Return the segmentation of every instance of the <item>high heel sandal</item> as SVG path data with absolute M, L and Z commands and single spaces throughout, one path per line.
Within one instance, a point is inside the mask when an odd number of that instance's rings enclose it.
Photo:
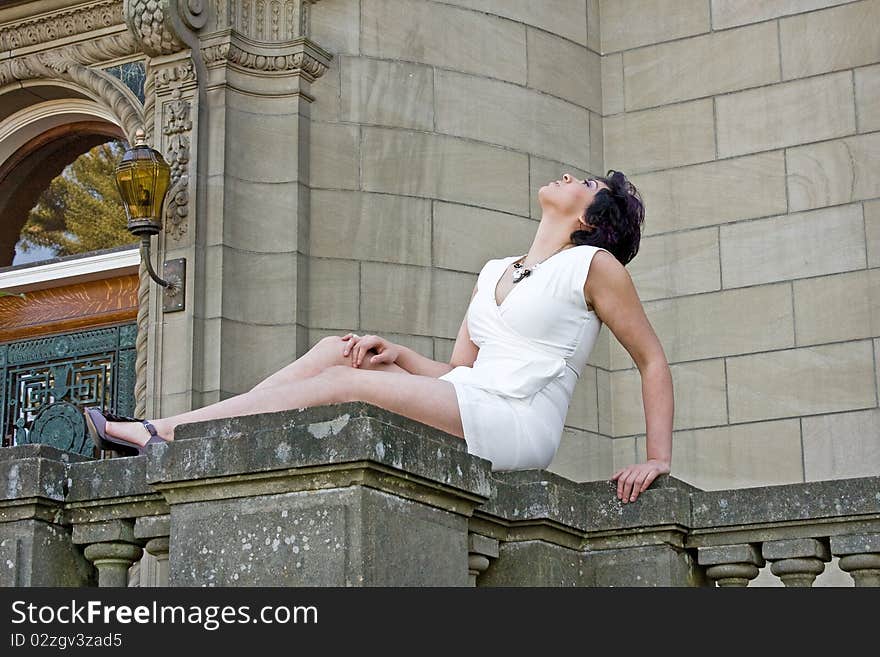
M 142 455 L 150 444 L 168 442 L 159 436 L 154 426 L 147 420 L 118 415 L 103 411 L 97 407 L 85 407 L 84 412 L 86 424 L 94 444 L 101 450 L 115 450 L 129 456 Z M 144 425 L 151 435 L 147 443 L 142 446 L 123 439 L 117 438 L 106 434 L 106 421 L 117 422 L 138 422 Z

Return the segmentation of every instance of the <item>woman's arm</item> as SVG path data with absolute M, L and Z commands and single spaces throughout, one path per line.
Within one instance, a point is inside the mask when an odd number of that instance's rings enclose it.
M 453 369 L 450 364 L 439 362 L 426 357 L 410 348 L 402 345 L 398 345 L 400 353 L 395 362 L 399 366 L 411 373 L 421 375 L 437 378 L 445 374 Z
M 411 373 L 424 375 L 438 378 L 460 365 L 472 366 L 479 348 L 471 341 L 467 326 L 467 312 L 462 321 L 449 363 L 443 363 L 430 359 L 407 347 L 398 344 L 401 353 L 396 360 L 396 364 Z M 478 290 L 475 284 L 471 299 L 471 301 Z
M 621 263 L 609 253 L 597 251 L 593 256 L 584 289 L 585 298 L 631 356 L 639 369 L 642 381 L 642 393 L 646 424 L 646 462 L 629 466 L 614 473 L 612 480 L 618 481 L 618 498 L 624 501 L 635 501 L 659 474 L 669 473 L 671 468 L 674 401 L 673 384 L 670 369 L 661 344 L 647 318 L 629 273 Z

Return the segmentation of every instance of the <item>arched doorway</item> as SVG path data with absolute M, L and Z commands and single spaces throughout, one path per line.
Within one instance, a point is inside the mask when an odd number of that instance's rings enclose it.
M 124 214 L 106 160 L 115 153 L 91 153 L 92 149 L 103 144 L 111 144 L 105 150 L 121 151 L 126 139 L 120 127 L 114 123 L 103 108 L 92 100 L 67 98 L 38 102 L 0 118 L 0 268 L 16 265 L 16 245 L 22 238 L 22 228 L 42 218 L 44 224 L 55 224 L 57 242 L 54 255 L 66 255 L 136 244 L 136 239 L 128 239 L 124 232 Z M 92 217 L 78 219 L 87 227 L 89 221 L 115 224 L 99 231 L 94 225 L 87 231 L 80 227 L 79 233 L 100 233 L 76 245 L 77 240 L 61 240 L 65 212 L 91 213 Z M 53 239 L 45 231 L 53 226 L 31 226 L 29 246 L 53 247 Z M 78 194 L 80 202 L 73 207 L 64 207 L 65 196 Z M 78 164 L 80 179 L 84 172 L 90 180 L 79 180 L 69 172 Z M 105 198 L 95 198 L 92 207 L 83 207 L 88 195 Z M 15 106 L 6 97 L 18 93 L 4 95 L 3 107 Z M 40 200 L 46 205 L 63 206 L 37 208 Z
M 45 442 L 70 451 L 93 455 L 92 446 L 84 439 L 76 408 L 95 404 L 129 415 L 134 411 L 134 376 L 138 278 L 137 240 L 127 234 L 121 203 L 114 207 L 113 159 L 126 143 L 124 133 L 108 109 L 66 84 L 33 81 L 0 91 L 0 289 L 25 296 L 0 296 L 0 437 L 3 445 Z M 14 266 L 16 247 L 28 235 L 31 247 L 49 248 L 51 259 Z M 110 230 L 94 230 L 101 221 L 112 225 Z M 78 211 L 78 225 L 67 221 Z

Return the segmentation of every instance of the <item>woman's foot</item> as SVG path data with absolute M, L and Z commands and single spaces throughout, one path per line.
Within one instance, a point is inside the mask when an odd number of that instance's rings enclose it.
M 105 431 L 108 435 L 136 444 L 142 447 L 146 445 L 151 436 L 150 432 L 145 425 L 139 422 L 115 422 L 107 421 Z M 155 427 L 160 438 L 166 441 L 173 440 L 173 438 L 167 438 L 165 434 L 155 421 L 152 425 Z
M 147 420 L 114 414 L 97 407 L 84 407 L 83 410 L 86 426 L 94 444 L 100 450 L 113 450 L 129 456 L 135 456 L 144 454 L 150 444 L 162 443 L 173 440 L 173 433 L 174 425 L 165 420 L 159 420 L 160 430 Z M 136 423 L 147 430 L 150 436 L 146 441 L 131 429 Z M 116 425 L 113 430 L 107 431 L 110 424 Z

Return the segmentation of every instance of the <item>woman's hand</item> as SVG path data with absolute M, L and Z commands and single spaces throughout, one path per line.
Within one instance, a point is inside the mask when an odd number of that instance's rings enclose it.
M 631 465 L 616 472 L 611 478 L 618 481 L 617 497 L 625 503 L 635 501 L 640 493 L 647 489 L 657 476 L 670 473 L 670 464 L 656 459 L 650 459 L 644 463 Z
M 359 367 L 371 349 L 378 352 L 370 358 L 370 364 L 394 363 L 400 354 L 399 346 L 376 335 L 358 336 L 352 332 L 342 337 L 347 343 L 342 354 L 346 356 L 351 352 L 351 363 L 353 367 Z

